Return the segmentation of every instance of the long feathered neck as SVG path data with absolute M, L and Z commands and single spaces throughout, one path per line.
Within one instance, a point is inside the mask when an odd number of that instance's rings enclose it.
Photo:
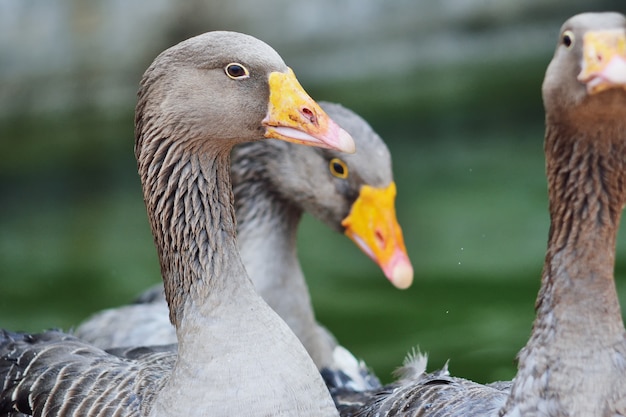
M 611 124 L 599 124 L 588 130 L 569 130 L 566 126 L 548 124 L 545 148 L 547 160 L 546 168 L 548 180 L 551 224 L 541 289 L 537 302 L 538 322 L 545 320 L 547 314 L 554 315 L 559 321 L 571 322 L 579 331 L 570 335 L 568 328 L 564 329 L 570 337 L 582 336 L 587 343 L 591 332 L 597 330 L 603 333 L 604 337 L 594 342 L 613 342 L 614 338 L 606 339 L 607 331 L 621 338 L 623 327 L 613 274 L 616 238 L 626 194 L 625 159 L 625 130 L 623 126 L 616 127 Z
M 519 355 L 519 368 L 506 406 L 500 415 L 557 416 L 613 415 L 617 398 L 624 398 L 626 387 L 622 377 L 626 364 L 626 348 L 623 323 L 613 275 L 616 237 L 622 209 L 626 200 L 625 155 L 625 125 L 621 122 L 593 123 L 586 129 L 579 124 L 554 122 L 548 119 L 545 146 L 551 221 L 547 252 L 536 308 L 537 315 L 529 342 Z
M 170 140 L 176 135 L 172 132 L 168 135 L 157 136 L 143 141 L 143 146 L 138 151 L 138 166 L 144 192 L 144 198 L 158 252 L 165 289 L 165 293 L 170 309 L 170 319 L 175 326 L 179 326 L 187 309 L 204 305 L 206 311 L 211 311 L 211 300 L 218 302 L 227 288 L 237 288 L 231 280 L 246 276 L 238 256 L 231 256 L 238 253 L 235 240 L 236 228 L 230 179 L 230 146 L 203 144 L 203 149 L 196 149 L 187 142 Z
M 235 236 L 236 229 L 230 184 L 229 149 L 221 148 L 188 150 L 164 139 L 154 140 L 140 152 L 142 159 L 139 165 L 146 203 L 157 246 L 172 320 L 177 329 L 178 353 L 176 364 L 153 406 L 153 415 L 191 415 L 206 416 L 210 415 L 291 416 L 303 409 L 302 416 L 336 416 L 336 411 L 317 370 L 294 335 L 258 295 L 249 279 L 239 256 Z M 198 403 L 207 406 L 198 409 Z

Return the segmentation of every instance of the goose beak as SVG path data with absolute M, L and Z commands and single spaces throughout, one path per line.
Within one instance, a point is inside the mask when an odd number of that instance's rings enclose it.
M 413 282 L 413 268 L 407 254 L 401 229 L 397 221 L 395 210 L 396 184 L 392 182 L 387 188 L 376 188 L 366 185 L 362 186 L 359 196 L 352 206 L 349 215 L 342 221 L 342 225 L 345 229 L 345 234 L 373 260 L 380 266 L 386 276 L 394 286 L 400 289 L 407 289 Z
M 613 88 L 621 88 L 626 89 L 626 33 L 621 29 L 614 30 L 592 31 L 586 32 L 583 38 L 583 46 L 582 70 L 578 76 L 578 80 L 585 84 L 589 94 L 595 94 Z
M 337 150 L 342 152 L 355 153 L 355 143 L 350 134 L 336 124 L 305 91 L 299 83 L 290 67 L 286 73 L 272 72 L 269 77 L 269 85 L 270 89 L 268 111 L 267 115 L 262 122 L 266 128 L 265 137 L 278 139 L 300 144 Z

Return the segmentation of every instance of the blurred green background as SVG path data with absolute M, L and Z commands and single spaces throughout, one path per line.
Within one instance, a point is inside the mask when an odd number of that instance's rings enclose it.
M 549 224 L 543 154 L 543 113 L 539 88 L 562 21 L 581 10 L 624 9 L 619 1 L 493 1 L 389 2 L 372 0 L 339 2 L 269 1 L 261 8 L 253 1 L 218 2 L 194 1 L 180 6 L 168 1 L 104 2 L 7 0 L 0 5 L 0 255 L 0 328 L 34 331 L 55 327 L 69 329 L 97 310 L 123 304 L 161 278 L 143 203 L 132 150 L 134 93 L 141 73 L 158 52 L 186 37 L 212 29 L 229 29 L 252 33 L 276 47 L 314 99 L 340 102 L 363 115 L 387 142 L 393 157 L 398 192 L 397 211 L 416 273 L 413 286 L 405 291 L 394 290 L 374 264 L 348 240 L 305 218 L 299 234 L 299 251 L 318 317 L 345 346 L 368 363 L 385 382 L 414 346 L 430 354 L 429 369 L 441 367 L 449 358 L 451 373 L 483 382 L 511 378 L 515 373 L 515 355 L 525 343 L 531 328 Z M 619 239 L 616 273 L 621 300 L 625 299 L 623 280 L 625 272 L 623 239 Z

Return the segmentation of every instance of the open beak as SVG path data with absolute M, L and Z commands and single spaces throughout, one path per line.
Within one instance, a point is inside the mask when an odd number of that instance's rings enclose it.
M 578 76 L 578 80 L 587 85 L 587 90 L 589 94 L 593 94 L 613 88 L 621 88 L 626 89 L 626 32 L 622 29 L 616 29 L 614 30 L 592 31 L 586 32 L 583 38 L 583 47 L 582 70 Z
M 270 90 L 268 112 L 262 123 L 266 128 L 265 137 L 278 139 L 300 144 L 337 150 L 342 152 L 355 153 L 355 144 L 350 134 L 336 124 L 306 92 L 299 83 L 290 67 L 286 73 L 272 72 L 269 77 L 269 86 Z
M 400 289 L 407 289 L 413 282 L 413 268 L 407 254 L 401 229 L 397 221 L 395 210 L 396 187 L 393 181 L 389 186 L 385 188 L 376 188 L 366 185 L 362 186 L 359 196 L 352 206 L 349 215 L 341 222 L 345 229 L 345 234 L 351 239 L 375 262 L 380 266 L 386 276 L 394 286 Z

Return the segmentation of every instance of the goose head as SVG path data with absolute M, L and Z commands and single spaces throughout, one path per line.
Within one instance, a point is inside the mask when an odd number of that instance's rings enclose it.
M 351 155 L 328 149 L 298 147 L 284 142 L 272 141 L 268 144 L 263 170 L 266 180 L 272 183 L 270 187 L 299 212 L 308 212 L 330 228 L 349 237 L 378 265 L 393 285 L 399 288 L 407 288 L 412 284 L 413 269 L 407 254 L 401 229 L 396 218 L 395 207 L 396 188 L 393 178 L 390 153 L 384 142 L 360 116 L 338 104 L 321 102 L 321 107 L 357 141 L 357 151 Z M 240 157 L 241 153 L 250 153 L 250 147 L 262 152 L 256 144 L 247 144 L 242 148 L 236 148 L 234 152 L 240 152 L 239 157 L 235 158 L 234 175 L 238 175 L 239 165 L 248 164 L 246 160 Z M 235 183 L 242 182 L 241 178 L 236 178 Z
M 626 85 L 626 18 L 620 13 L 606 12 L 608 13 L 586 13 L 574 16 L 564 23 L 560 31 L 560 37 L 552 60 L 548 66 L 542 87 L 542 94 L 548 123 L 576 125 L 578 129 L 614 120 L 616 115 L 626 113 L 624 106 Z
M 351 137 L 325 114 L 319 106 L 301 87 L 292 71 L 273 48 L 253 37 L 239 33 L 215 31 L 206 33 L 184 41 L 160 54 L 146 71 L 141 83 L 136 111 L 136 155 L 141 164 L 143 148 L 154 138 L 177 138 L 174 146 L 196 151 L 205 147 L 227 143 L 227 149 L 237 143 L 267 138 L 275 138 L 291 142 L 334 149 L 344 152 L 354 152 L 354 143 Z

